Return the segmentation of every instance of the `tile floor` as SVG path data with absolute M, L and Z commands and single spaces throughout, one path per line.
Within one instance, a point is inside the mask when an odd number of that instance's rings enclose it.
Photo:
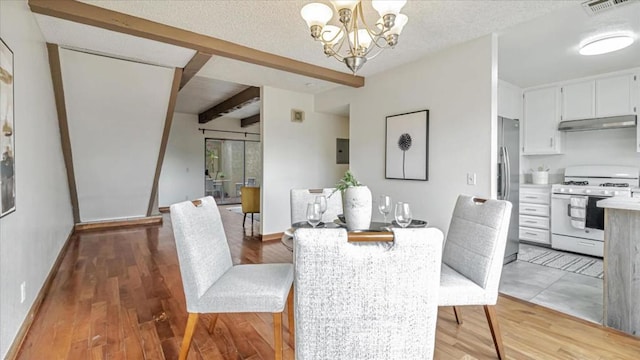
M 517 260 L 504 266 L 500 286 L 500 292 L 543 306 L 550 308 L 584 319 L 597 323 L 602 323 L 603 317 L 603 280 L 596 278 Z

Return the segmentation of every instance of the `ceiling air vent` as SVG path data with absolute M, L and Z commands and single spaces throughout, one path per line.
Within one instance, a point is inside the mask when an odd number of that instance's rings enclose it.
M 588 15 L 592 16 L 604 11 L 609 10 L 615 7 L 626 4 L 631 2 L 631 0 L 590 0 L 581 4 Z

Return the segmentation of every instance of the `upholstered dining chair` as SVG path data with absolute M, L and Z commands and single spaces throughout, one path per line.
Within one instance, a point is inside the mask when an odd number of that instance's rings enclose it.
M 349 242 L 346 229 L 329 229 L 299 229 L 295 232 L 294 251 L 295 274 L 294 281 L 295 334 L 295 354 L 297 360 L 352 359 L 429 359 L 433 357 L 434 348 L 443 235 L 437 228 L 394 229 L 393 242 Z
M 180 359 L 186 359 L 199 316 L 203 313 L 215 313 L 208 329 L 213 331 L 219 313 L 264 312 L 273 312 L 275 359 L 282 359 L 282 313 L 289 297 L 289 312 L 288 317 L 290 329 L 292 329 L 292 298 L 293 264 L 254 264 L 233 266 L 229 248 L 218 208 L 213 197 L 206 197 L 196 201 L 199 206 L 189 201 L 171 205 L 170 210 L 180 269 L 185 294 L 187 310 L 189 314 L 180 353 Z
M 483 305 L 497 354 L 499 359 L 505 359 L 503 344 L 496 314 L 494 307 L 497 301 L 499 284 L 503 265 L 503 260 L 510 221 L 512 204 L 508 201 L 498 200 L 486 200 L 464 195 L 460 195 L 457 200 L 450 225 L 443 252 L 439 301 L 439 306 L 453 306 L 455 316 L 458 324 L 463 324 L 459 306 L 474 305 Z
M 253 232 L 254 213 L 260 213 L 260 187 L 241 187 L 240 191 L 241 193 L 241 205 L 242 211 L 244 215 L 243 220 L 243 229 L 246 221 L 247 214 L 251 214 L 252 230 Z
M 342 195 L 340 191 L 334 192 L 335 188 L 326 188 L 322 189 L 292 189 L 290 192 L 291 218 L 291 224 L 299 222 L 303 222 L 307 220 L 306 216 L 307 204 L 315 201 L 315 196 L 324 195 L 327 199 L 327 209 L 322 218 L 322 222 L 330 222 L 337 218 L 337 215 L 343 213 L 342 199 Z

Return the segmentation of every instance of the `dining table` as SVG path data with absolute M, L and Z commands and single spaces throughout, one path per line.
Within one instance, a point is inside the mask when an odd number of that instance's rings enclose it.
M 394 222 L 380 222 L 372 221 L 367 229 L 355 230 L 348 230 L 348 242 L 389 242 L 393 241 L 393 235 L 392 228 L 402 228 Z M 305 221 L 292 224 L 291 228 L 287 229 L 282 236 L 281 241 L 284 246 L 291 251 L 293 251 L 294 241 L 294 234 L 297 229 L 302 228 L 313 228 L 308 222 Z M 333 220 L 335 221 L 325 223 L 321 222 L 315 228 L 347 228 L 347 225 L 338 219 Z M 407 227 L 412 228 L 428 226 L 428 221 L 414 219 Z

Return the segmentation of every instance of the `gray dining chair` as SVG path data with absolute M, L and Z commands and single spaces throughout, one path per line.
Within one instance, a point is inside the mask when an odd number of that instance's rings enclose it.
M 322 222 L 330 222 L 337 218 L 337 215 L 343 213 L 342 195 L 340 191 L 335 191 L 334 193 L 335 188 L 325 188 L 323 189 L 292 189 L 290 192 L 291 218 L 291 224 L 299 222 L 303 222 L 307 220 L 306 216 L 307 204 L 315 201 L 315 197 L 319 195 L 324 195 L 327 199 L 327 209 L 322 218 Z
M 295 333 L 295 354 L 297 360 L 350 359 L 432 359 L 434 351 L 443 233 L 435 228 L 394 229 L 393 242 L 349 242 L 346 229 L 299 229 L 295 232 L 294 253 L 295 270 L 294 285 Z
M 459 306 L 476 305 L 483 305 L 496 351 L 499 359 L 505 359 L 502 339 L 495 310 L 510 220 L 512 204 L 508 201 L 498 200 L 486 200 L 464 195 L 460 195 L 457 200 L 450 225 L 443 252 L 439 301 L 439 306 L 453 306 L 455 316 L 458 324 L 463 324 Z
M 213 197 L 206 197 L 196 201 L 197 205 L 189 201 L 171 205 L 170 211 L 181 275 L 185 294 L 187 311 L 189 314 L 180 353 L 180 359 L 186 359 L 200 313 L 215 313 L 210 324 L 209 331 L 213 331 L 219 313 L 266 312 L 273 313 L 274 328 L 275 358 L 282 359 L 282 313 L 288 301 L 290 332 L 293 327 L 292 294 L 293 264 L 261 264 L 233 265 L 229 248 L 218 208 Z

